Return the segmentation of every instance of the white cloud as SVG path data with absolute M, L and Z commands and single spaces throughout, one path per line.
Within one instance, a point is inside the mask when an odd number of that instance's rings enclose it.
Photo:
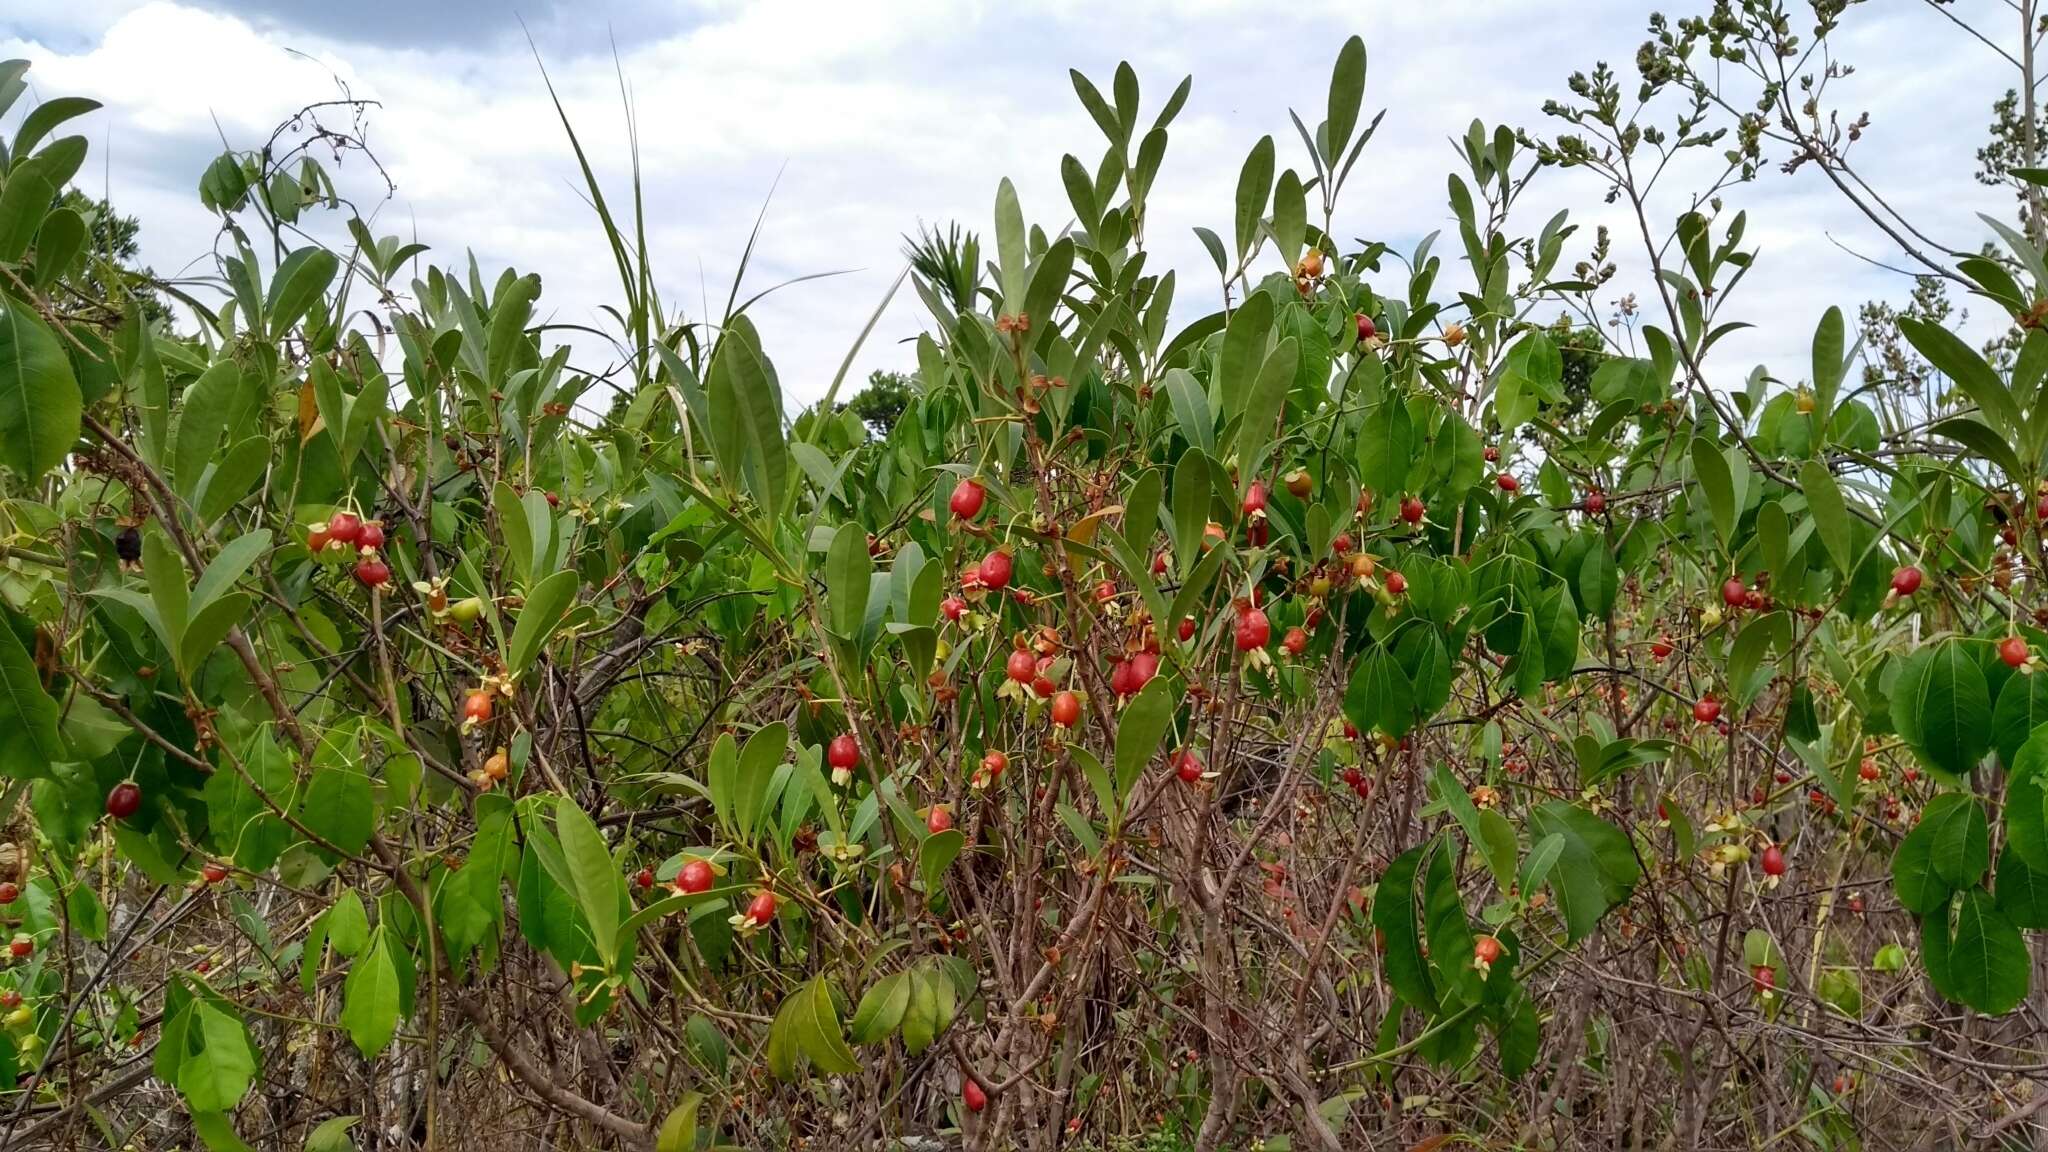
M 1067 85 L 1070 64 L 1106 87 L 1120 55 L 1137 65 L 1149 114 L 1186 72 L 1196 77 L 1154 195 L 1149 236 L 1155 259 L 1181 270 L 1180 313 L 1188 319 L 1215 307 L 1215 277 L 1190 228 L 1227 228 L 1237 168 L 1259 134 L 1274 135 L 1282 166 L 1306 167 L 1286 108 L 1318 121 L 1336 45 L 1353 29 L 1366 36 L 1371 58 L 1366 111 L 1390 110 L 1339 207 L 1338 236 L 1386 238 L 1403 251 L 1432 229 L 1455 236 L 1443 180 L 1459 163 L 1448 142 L 1474 117 L 1551 132 L 1539 109 L 1569 72 L 1608 58 L 1629 90 L 1646 8 L 1614 0 L 1580 6 L 1567 17 L 1538 0 L 1271 6 L 1240 1 L 1006 4 L 895 0 L 887 4 L 718 0 L 693 5 L 661 35 L 642 40 L 628 23 L 613 26 L 638 119 L 650 232 L 665 300 L 697 316 L 722 302 L 754 216 L 780 174 L 748 290 L 807 273 L 854 267 L 859 273 L 782 290 L 756 310 L 791 397 L 817 397 L 900 265 L 900 234 L 953 217 L 985 233 L 997 180 L 1015 178 L 1030 218 L 1055 229 L 1068 215 L 1057 162 L 1069 150 L 1093 170 L 1103 141 Z M 294 108 L 336 95 L 336 79 L 381 106 L 369 115 L 369 140 L 399 185 L 376 230 L 419 235 L 445 263 L 472 249 L 488 274 L 509 263 L 544 275 L 545 303 L 562 322 L 597 323 L 618 285 L 541 77 L 523 43 L 482 26 L 477 41 L 396 46 L 293 31 L 289 13 L 261 23 L 160 0 L 134 8 L 99 1 L 0 25 L 0 54 L 31 58 L 38 95 L 86 94 L 107 102 L 91 133 L 110 152 L 109 189 L 123 209 L 143 215 L 144 258 L 167 271 L 208 253 L 216 227 L 192 200 L 198 174 L 223 133 L 236 148 L 256 145 Z M 1855 10 L 1839 47 L 1868 70 L 1838 83 L 1852 105 L 1871 108 L 1877 124 L 1861 148 L 1875 184 L 1947 242 L 1973 248 L 1985 232 L 1971 213 L 2008 210 L 2004 195 L 1969 179 L 1991 101 L 2007 84 L 1996 57 L 1919 9 Z M 1906 285 L 1836 247 L 1896 260 L 1886 241 L 1810 171 L 1734 189 L 1764 255 L 1728 312 L 1763 326 L 1730 341 L 1722 371 L 1737 377 L 1760 358 L 1789 380 L 1801 374 L 1810 329 L 1827 304 L 1903 294 Z M 548 70 L 617 211 L 631 194 L 618 74 L 608 53 L 549 53 Z M 1613 225 L 1625 279 L 1641 285 L 1633 228 L 1589 175 L 1542 173 L 1518 225 L 1532 233 L 1555 207 L 1571 206 L 1584 227 L 1567 251 L 1574 260 L 1600 221 Z M 922 315 L 904 291 L 855 367 L 904 367 Z M 382 190 L 365 166 L 350 160 L 342 174 L 350 194 L 374 204 Z M 1686 207 L 1680 183 L 1657 201 L 1660 228 Z M 1456 243 L 1437 247 L 1458 281 Z

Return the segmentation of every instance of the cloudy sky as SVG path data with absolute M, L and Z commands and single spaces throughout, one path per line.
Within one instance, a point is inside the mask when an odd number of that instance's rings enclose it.
M 755 310 L 792 402 L 818 396 L 901 266 L 900 237 L 923 223 L 956 220 L 986 233 L 999 178 L 1016 180 L 1028 219 L 1057 230 L 1069 218 L 1057 171 L 1067 151 L 1094 169 L 1104 142 L 1068 86 L 1070 65 L 1107 84 L 1118 59 L 1130 59 L 1144 83 L 1145 120 L 1186 73 L 1195 77 L 1152 198 L 1151 247 L 1181 272 L 1181 320 L 1215 308 L 1214 271 L 1190 231 L 1203 224 L 1228 234 L 1235 174 L 1259 135 L 1274 134 L 1282 167 L 1307 167 L 1286 110 L 1317 122 L 1337 45 L 1355 31 L 1368 43 L 1367 113 L 1389 111 L 1340 204 L 1336 234 L 1387 240 L 1403 251 L 1438 228 L 1455 237 L 1444 174 L 1461 166 L 1449 143 L 1473 118 L 1553 132 L 1540 110 L 1573 70 L 1612 60 L 1631 92 L 1648 0 L 1438 0 L 1434 3 L 1213 0 L 837 0 L 152 0 L 13 0 L 0 6 L 0 56 L 29 58 L 32 98 L 85 94 L 107 105 L 88 122 L 95 151 L 80 182 L 143 220 L 143 258 L 161 273 L 206 274 L 218 230 L 193 193 L 204 165 L 226 145 L 256 147 L 297 107 L 347 94 L 375 101 L 364 130 L 397 189 L 390 196 L 359 156 L 344 159 L 337 178 L 383 233 L 416 236 L 444 264 L 472 252 L 489 278 L 506 264 L 544 276 L 543 310 L 559 323 L 601 325 L 619 286 L 526 36 L 529 32 L 616 205 L 628 196 L 630 172 L 620 71 L 637 113 L 652 246 L 665 302 L 696 317 L 722 306 L 749 229 L 774 188 L 746 290 L 817 272 L 852 271 L 778 291 Z M 2013 82 L 2007 65 L 1944 17 L 1944 10 L 2017 38 L 2001 0 L 1957 0 L 1942 11 L 1918 0 L 1873 0 L 1853 10 L 1835 48 L 1858 72 L 1838 83 L 1837 103 L 1874 119 L 1857 153 L 1873 186 L 1945 244 L 1969 249 L 1988 236 L 1975 212 L 2011 213 L 2009 196 L 1970 179 L 1992 101 Z M 1721 371 L 1735 379 L 1760 362 L 1788 380 L 1802 375 L 1811 330 L 1827 304 L 1904 295 L 1908 283 L 1852 254 L 1898 263 L 1880 234 L 1850 212 L 1818 172 L 1775 173 L 1731 193 L 1763 255 L 1726 314 L 1761 326 L 1728 341 Z M 1542 173 L 1517 221 L 1530 234 L 1559 206 L 1619 224 L 1590 175 Z M 854 369 L 909 368 L 922 308 L 908 289 L 898 296 Z M 578 345 L 581 367 L 604 368 L 602 347 Z M 1640 267 L 1621 235 L 1622 287 Z M 1662 215 L 1684 211 L 1683 184 L 1673 182 Z M 1581 254 L 1590 227 L 1566 249 Z

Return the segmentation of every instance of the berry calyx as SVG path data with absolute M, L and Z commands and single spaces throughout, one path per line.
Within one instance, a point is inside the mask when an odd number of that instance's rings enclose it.
M 1050 715 L 1054 724 L 1063 728 L 1071 728 L 1079 721 L 1081 708 L 1078 696 L 1071 691 L 1062 691 L 1053 696 L 1050 706 Z
M 986 498 L 986 490 L 979 480 L 970 477 L 961 479 L 950 494 L 949 508 L 955 519 L 972 520 L 978 517 L 984 506 Z
M 860 757 L 859 744 L 852 734 L 843 732 L 833 737 L 827 747 L 827 762 L 833 769 L 850 770 L 858 764 Z M 1025 652 L 1026 660 L 1030 655 Z
M 715 870 L 706 860 L 694 859 L 685 863 L 679 871 L 675 881 L 676 890 L 684 894 L 697 894 L 710 890 L 715 880 Z
M 105 803 L 105 809 L 108 815 L 119 820 L 125 820 L 135 815 L 139 810 L 143 796 L 139 785 L 132 781 L 123 781 L 114 786 L 108 794 Z
M 1910 596 L 1920 588 L 1923 582 L 1923 573 L 1917 566 L 1909 565 L 1896 568 L 1891 581 L 1891 588 L 1894 594 L 1901 597 Z
M 1692 710 L 1695 720 L 1703 724 L 1715 722 L 1720 716 L 1722 711 L 1722 704 L 1712 696 L 1705 696 L 1694 703 Z

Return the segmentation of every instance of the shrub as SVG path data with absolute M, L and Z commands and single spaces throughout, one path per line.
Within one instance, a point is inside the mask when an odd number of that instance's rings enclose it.
M 226 238 L 219 299 L 187 295 L 95 247 L 73 197 L 90 101 L 48 100 L 19 120 L 0 192 L 0 457 L 7 489 L 0 762 L 12 803 L 0 904 L 15 946 L 0 980 L 0 1143 L 270 1146 L 880 1147 L 889 1138 L 1007 1147 L 1710 1146 L 2016 1134 L 2037 1112 L 2029 932 L 2048 926 L 2041 553 L 2048 360 L 2039 238 L 1997 223 L 2002 252 L 1953 259 L 1900 233 L 1903 249 L 2016 325 L 1996 367 L 1922 308 L 1865 313 L 1925 360 L 1909 396 L 1855 367 L 1841 310 L 1821 307 L 1806 379 L 1722 391 L 1707 371 L 1753 259 L 1742 216 L 1701 195 L 1665 229 L 1651 185 L 1671 154 L 1720 149 L 1736 182 L 1784 145 L 1798 165 L 1848 173 L 1838 132 L 1779 63 L 1816 58 L 1764 4 L 1653 24 L 1635 104 L 1605 67 L 1573 79 L 1556 138 L 1472 124 L 1448 182 L 1460 292 L 1433 235 L 1408 253 L 1329 232 L 1379 120 L 1364 118 L 1365 45 L 1341 45 L 1321 116 L 1251 148 L 1225 226 L 1198 230 L 1219 278 L 1211 304 L 1146 259 L 1147 203 L 1189 82 L 1148 111 L 1133 71 L 1073 87 L 1106 139 L 1099 161 L 1063 157 L 1066 228 L 1033 227 L 1008 180 L 996 191 L 986 274 L 974 233 L 926 233 L 911 277 L 933 320 L 886 419 L 829 392 L 797 418 L 744 308 L 705 324 L 664 321 L 638 228 L 590 190 L 620 276 L 621 397 L 603 398 L 540 324 L 538 275 L 443 267 L 348 215 L 349 247 L 299 246 L 293 220 L 346 207 L 305 152 L 226 152 L 200 184 Z M 1518 202 L 1545 168 L 1586 169 L 1642 230 L 1645 300 L 1606 325 L 1594 300 L 1620 258 L 1561 214 L 1526 232 Z M 2025 205 L 2041 171 L 2028 132 L 2013 147 Z M 0 113 L 23 91 L 21 63 L 0 67 Z

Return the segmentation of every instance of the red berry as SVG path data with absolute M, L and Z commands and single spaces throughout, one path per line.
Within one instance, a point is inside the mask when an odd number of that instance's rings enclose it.
M 384 545 L 386 536 L 384 527 L 380 521 L 373 520 L 362 523 L 355 546 L 364 549 L 381 549 Z
M 1308 642 L 1308 637 L 1305 631 L 1299 627 L 1292 627 L 1283 635 L 1282 646 L 1283 650 L 1292 656 L 1300 656 L 1306 649 Z
M 2036 511 L 2037 519 L 2048 521 L 2048 492 L 2044 492 L 2037 498 Z
M 128 819 L 138 813 L 142 800 L 142 792 L 138 784 L 131 781 L 124 781 L 114 786 L 107 795 L 105 808 L 108 815 L 120 820 Z
M 985 504 L 986 490 L 979 480 L 972 478 L 964 478 L 957 483 L 950 496 L 949 507 L 954 517 L 963 520 L 973 520 L 979 515 Z
M 1712 696 L 1706 696 L 1695 702 L 1692 709 L 1694 717 L 1699 723 L 1712 723 L 1720 717 L 1722 709 L 1721 703 Z
M 1177 626 L 1177 637 L 1182 642 L 1186 642 L 1192 639 L 1198 629 L 1193 616 L 1184 616 Z
M 1753 983 L 1758 990 L 1767 991 L 1775 987 L 1775 971 L 1770 965 L 1758 965 L 1753 970 Z
M 1071 691 L 1061 691 L 1052 698 L 1050 712 L 1053 723 L 1064 728 L 1071 728 L 1078 722 L 1081 712 L 1079 698 Z
M 0 905 L 12 905 L 19 897 L 19 888 L 14 882 L 0 882 Z
M 1238 651 L 1249 651 L 1264 648 L 1270 639 L 1270 623 L 1262 610 L 1248 607 L 1240 613 L 1235 632 L 1235 641 Z
M 1052 695 L 1057 689 L 1056 683 L 1048 676 L 1041 674 L 1032 679 L 1031 687 L 1032 693 L 1038 698 L 1043 699 Z
M 1722 585 L 1722 594 L 1724 602 L 1727 606 L 1738 608 L 1744 607 L 1750 592 L 1739 578 L 1731 577 Z
M 772 892 L 764 890 L 759 892 L 753 897 L 746 910 L 746 916 L 756 927 L 765 925 L 774 919 L 777 911 L 777 900 Z
M 19 991 L 10 988 L 0 992 L 0 1009 L 12 1010 L 19 1007 L 22 1002 L 22 997 Z
M 1243 513 L 1248 516 L 1265 511 L 1267 504 L 1267 496 L 1265 488 L 1261 482 L 1253 481 L 1249 487 L 1243 499 L 1242 506 Z
M 1660 639 L 1652 643 L 1651 648 L 1652 655 L 1660 661 L 1668 658 L 1675 649 L 1668 638 L 1659 637 Z
M 1923 573 L 1917 566 L 1907 565 L 1896 569 L 1892 578 L 1891 587 L 1894 594 L 1902 597 L 1911 595 L 1919 589 L 1923 581 Z
M 833 737 L 827 747 L 827 760 L 831 768 L 844 770 L 854 768 L 860 760 L 860 750 L 858 742 L 852 734 L 843 732 Z
M 1511 494 L 1519 490 L 1519 480 L 1510 473 L 1503 472 L 1497 475 L 1496 484 L 1503 491 Z
M 1600 515 L 1604 512 L 1606 504 L 1604 493 L 1598 490 L 1593 490 L 1588 493 L 1584 500 L 1584 509 L 1590 515 Z
M 935 805 L 930 809 L 927 819 L 927 827 L 929 832 L 935 835 L 948 830 L 953 827 L 953 819 L 950 809 L 944 805 Z
M 1289 493 L 1298 499 L 1307 499 L 1313 491 L 1313 482 L 1307 471 L 1297 468 L 1284 477 L 1283 481 Z
M 1357 339 L 1361 342 L 1372 340 L 1376 335 L 1376 327 L 1370 316 L 1360 312 L 1356 318 Z
M 29 937 L 17 935 L 10 942 L 9 946 L 11 955 L 17 959 L 26 958 L 34 953 L 34 942 Z
M 1133 682 L 1133 670 L 1128 659 L 1114 663 L 1109 680 L 1109 686 L 1113 694 L 1121 698 L 1134 695 L 1138 688 Z
M 359 561 L 354 570 L 354 577 L 364 586 L 375 589 L 387 584 L 391 577 L 391 570 L 382 559 L 367 558 Z
M 643 868 L 636 874 L 636 884 L 643 890 L 651 889 L 655 882 L 655 874 L 651 868 Z
M 1389 594 L 1398 596 L 1405 593 L 1407 586 L 1407 582 L 1404 575 L 1397 571 L 1389 571 L 1385 577 L 1384 586 Z
M 484 689 L 477 689 L 466 693 L 462 707 L 463 719 L 466 724 L 478 725 L 487 723 L 492 719 L 495 696 L 491 691 Z
M 1363 774 L 1357 766 L 1347 766 L 1340 776 L 1346 786 L 1355 788 L 1363 782 Z
M 1157 675 L 1160 661 L 1157 652 L 1143 651 L 1132 656 L 1128 661 L 1133 693 L 1141 689 Z
M 202 867 L 201 874 L 204 881 L 209 885 L 221 883 L 228 877 L 228 870 L 222 865 L 216 862 L 209 862 Z
M 1012 649 L 1006 661 L 1006 674 L 1012 680 L 1028 684 L 1037 673 L 1037 660 L 1029 649 Z
M 941 611 L 947 620 L 956 622 L 963 617 L 967 609 L 966 601 L 957 596 L 947 596 L 941 603 Z
M 1418 525 L 1423 521 L 1426 509 L 1421 499 L 1412 496 L 1403 498 L 1399 507 L 1400 518 L 1411 525 Z
M 1340 533 L 1332 540 L 1331 549 L 1333 555 L 1343 556 L 1351 552 L 1353 545 L 1352 537 L 1347 533 Z
M 1498 462 L 1499 457 L 1499 451 L 1497 447 L 1492 445 L 1486 445 L 1483 450 L 1483 458 L 1485 462 L 1490 463 Z
M 332 541 L 332 537 L 325 524 L 311 526 L 308 532 L 307 541 L 308 550 L 315 555 L 322 553 Z
M 362 529 L 362 522 L 359 517 L 347 512 L 338 512 L 326 522 L 327 535 L 333 540 L 352 545 L 356 544 L 360 537 Z
M 1168 569 L 1168 558 L 1165 552 L 1161 551 L 1154 554 L 1151 568 L 1152 574 L 1156 577 L 1165 575 Z
M 1106 604 L 1114 600 L 1118 593 L 1116 584 L 1109 580 L 1102 580 L 1096 585 L 1095 592 L 1097 602 Z
M 707 861 L 700 859 L 693 859 L 684 864 L 678 873 L 675 883 L 676 889 L 685 894 L 695 894 L 707 891 L 711 888 L 715 880 L 715 871 Z
M 1197 782 L 1203 777 L 1204 767 L 1200 759 L 1190 750 L 1184 750 L 1175 758 L 1175 768 L 1177 776 L 1182 782 L 1192 784 Z
M 964 1080 L 962 1087 L 962 1099 L 964 1105 L 970 1113 L 978 1113 L 984 1110 L 988 1102 L 986 1094 L 982 1087 L 972 1078 Z
M 1998 654 L 2002 661 L 2012 668 L 2019 668 L 2026 663 L 2030 654 L 2026 641 L 2019 636 L 2015 635 L 2002 640 L 1998 646 Z
M 1012 557 L 1006 552 L 996 549 L 983 558 L 978 570 L 981 584 L 988 589 L 999 591 L 1007 587 L 1012 577 L 1014 567 Z
M 1763 872 L 1768 876 L 1779 877 L 1785 875 L 1787 864 L 1782 848 L 1776 844 L 1771 844 L 1765 848 L 1760 857 L 1760 864 Z
M 981 763 L 981 768 L 991 779 L 998 778 L 1006 770 L 1008 761 L 1006 754 L 998 750 L 991 750 L 983 756 Z
M 1474 942 L 1474 956 L 1476 961 L 1483 964 L 1492 964 L 1500 958 L 1503 950 L 1500 941 L 1492 935 L 1484 935 L 1476 938 Z
M 1864 757 L 1859 766 L 1859 778 L 1868 782 L 1874 782 L 1881 778 L 1882 772 L 1874 758 Z

